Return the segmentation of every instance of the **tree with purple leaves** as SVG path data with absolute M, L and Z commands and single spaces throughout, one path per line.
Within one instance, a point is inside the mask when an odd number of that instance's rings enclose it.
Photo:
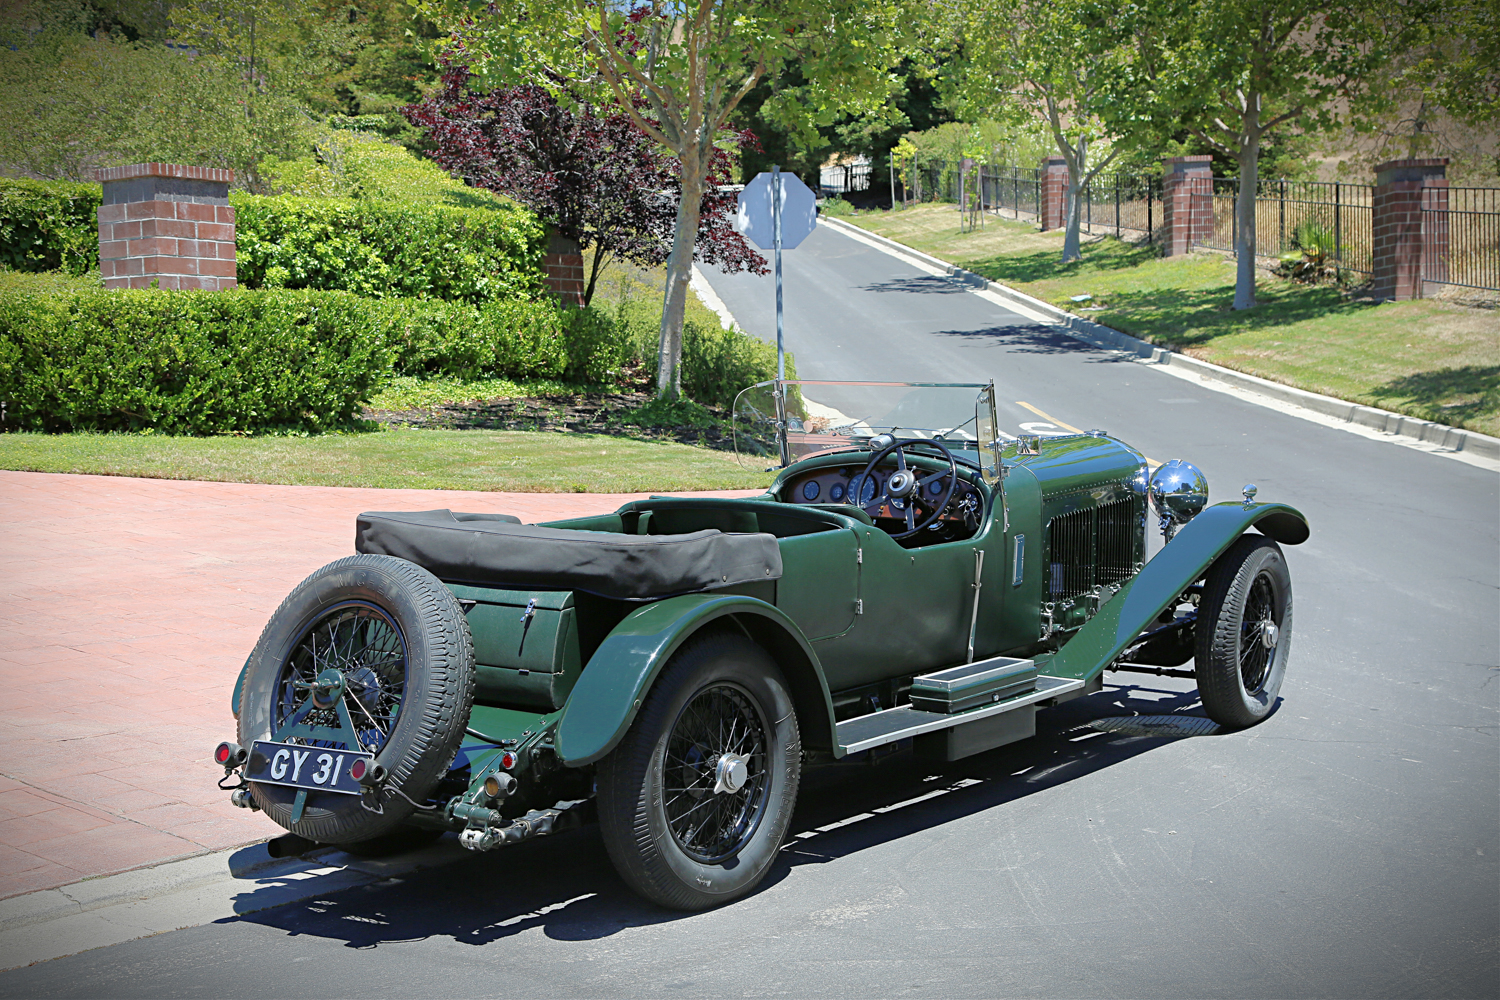
M 430 154 L 441 166 L 470 184 L 506 195 L 536 211 L 561 236 L 594 251 L 583 302 L 591 301 L 602 267 L 613 257 L 647 267 L 663 265 L 671 253 L 678 201 L 681 197 L 680 165 L 622 111 L 598 108 L 581 98 L 564 105 L 545 88 L 534 85 L 478 89 L 467 66 L 449 66 L 441 87 L 424 101 L 402 109 L 407 119 L 425 132 L 436 148 Z M 767 272 L 765 261 L 734 227 L 735 194 L 719 190 L 731 178 L 731 149 L 755 139 L 747 133 L 724 132 L 716 145 L 700 200 L 700 221 L 693 259 L 729 271 Z

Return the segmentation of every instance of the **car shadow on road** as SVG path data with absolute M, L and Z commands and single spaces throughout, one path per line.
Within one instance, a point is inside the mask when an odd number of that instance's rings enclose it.
M 1121 763 L 1177 739 L 1217 733 L 1217 727 L 1202 715 L 1195 690 L 1171 690 L 1166 682 L 1116 685 L 1038 715 L 1036 737 L 953 763 L 934 763 L 916 759 L 908 747 L 883 756 L 807 768 L 788 840 L 757 894 L 789 877 L 802 865 L 830 863 L 870 848 L 1008 804 Z M 611 936 L 624 929 L 681 920 L 694 916 L 657 907 L 634 895 L 615 874 L 596 827 L 588 827 L 430 869 L 220 921 L 256 923 L 288 934 L 333 939 L 357 950 L 436 937 L 479 946 L 537 928 L 557 940 L 593 940 Z

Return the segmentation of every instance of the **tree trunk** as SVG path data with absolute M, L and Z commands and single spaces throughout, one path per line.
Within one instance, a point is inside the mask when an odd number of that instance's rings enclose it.
M 682 156 L 681 161 L 681 197 L 677 211 L 672 250 L 667 262 L 667 274 L 658 355 L 657 396 L 674 401 L 681 395 L 681 371 L 682 335 L 689 284 L 704 191 L 705 156 Z
M 1241 135 L 1238 154 L 1239 186 L 1235 205 L 1237 234 L 1235 244 L 1236 266 L 1236 284 L 1233 307 L 1237 311 L 1256 306 L 1255 267 L 1256 233 L 1256 198 L 1258 183 L 1259 128 L 1249 128 Z
M 1081 259 L 1080 236 L 1081 221 L 1080 198 L 1086 173 L 1088 141 L 1086 135 L 1079 135 L 1075 156 L 1066 156 L 1069 169 L 1069 184 L 1066 194 L 1065 221 L 1065 235 L 1062 259 L 1063 263 Z

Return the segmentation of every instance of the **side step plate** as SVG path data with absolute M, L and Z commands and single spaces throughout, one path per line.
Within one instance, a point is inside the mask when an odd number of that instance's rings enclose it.
M 885 710 L 838 723 L 836 739 L 840 756 L 862 751 L 910 737 L 962 725 L 1081 690 L 1085 684 L 1083 680 L 1045 676 L 1038 676 L 1035 690 L 1001 702 L 953 714 L 924 711 L 905 706 Z

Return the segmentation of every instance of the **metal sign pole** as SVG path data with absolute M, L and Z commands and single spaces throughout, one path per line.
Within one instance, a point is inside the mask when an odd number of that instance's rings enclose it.
M 789 444 L 787 439 L 788 423 L 786 409 L 785 367 L 784 344 L 782 259 L 782 227 L 781 212 L 783 197 L 781 173 L 778 165 L 773 165 L 771 183 L 776 304 L 777 362 L 777 385 L 776 389 L 777 417 L 781 433 L 779 444 L 783 469 L 790 464 Z
M 785 380 L 783 313 L 782 250 L 782 232 L 781 209 L 783 197 L 780 166 L 772 165 L 772 207 L 776 303 L 776 316 L 778 379 Z

